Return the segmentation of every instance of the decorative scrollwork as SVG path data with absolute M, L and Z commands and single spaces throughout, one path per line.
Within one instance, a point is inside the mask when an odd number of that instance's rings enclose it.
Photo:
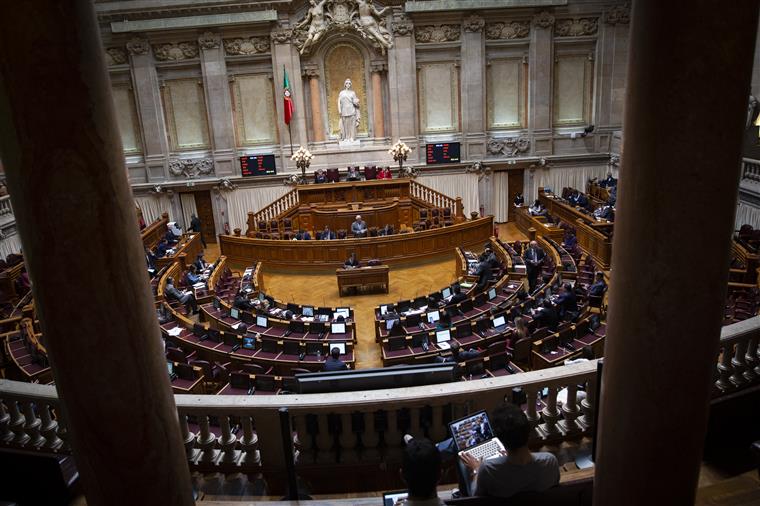
M 189 42 L 169 43 L 154 45 L 153 48 L 155 58 L 159 61 L 180 61 L 190 59 L 197 58 L 199 54 L 199 50 L 197 42 Z
M 120 48 L 108 48 L 105 52 L 106 61 L 108 66 L 122 65 L 127 63 L 127 54 L 125 50 Z
M 148 53 L 150 49 L 150 46 L 147 40 L 137 37 L 135 37 L 126 43 L 126 48 L 130 55 L 144 55 Z
M 213 32 L 207 31 L 202 34 L 198 39 L 198 43 L 201 48 L 206 49 L 215 49 L 220 47 L 221 42 L 221 38 L 219 34 Z
M 492 138 L 488 141 L 487 146 L 488 153 L 492 155 L 503 155 L 509 157 L 514 157 L 520 154 L 525 153 L 530 149 L 530 140 L 525 137 L 515 137 L 513 138 L 506 138 L 500 139 Z
M 465 19 L 463 23 L 464 30 L 468 32 L 481 32 L 485 24 L 483 17 L 473 14 Z
M 575 18 L 571 19 L 565 19 L 557 21 L 555 25 L 555 35 L 560 37 L 593 35 L 597 33 L 598 29 L 598 18 Z
M 628 3 L 623 5 L 619 5 L 614 7 L 607 12 L 605 18 L 605 22 L 610 25 L 623 24 L 629 24 L 630 20 L 630 7 Z
M 416 29 L 415 30 L 415 40 L 419 43 L 437 43 L 459 41 L 461 32 L 459 25 L 443 24 L 445 25 L 432 25 L 422 26 Z
M 249 38 L 245 38 L 225 39 L 224 42 L 225 53 L 229 56 L 261 54 L 270 52 L 271 46 L 270 39 L 263 37 L 251 37 Z
M 486 27 L 486 38 L 490 40 L 517 39 L 526 38 L 530 32 L 530 23 L 527 21 L 513 21 L 508 23 L 503 22 L 489 23 Z
M 532 21 L 534 26 L 545 29 L 549 28 L 553 26 L 555 22 L 555 18 L 552 14 L 547 11 L 543 11 L 534 17 Z
M 488 179 L 492 173 L 492 169 L 484 164 L 482 161 L 475 161 L 473 164 L 465 169 L 465 173 L 474 173 L 478 175 L 478 181 L 482 180 L 484 178 Z
M 191 179 L 203 175 L 211 174 L 214 170 L 214 164 L 213 160 L 208 158 L 196 159 L 179 159 L 175 158 L 170 160 L 168 166 L 170 174 L 177 177 L 182 176 Z
M 283 29 L 281 30 L 276 30 L 271 33 L 271 39 L 274 43 L 279 44 L 286 44 L 290 43 L 293 37 L 293 30 Z
M 393 17 L 392 28 L 393 34 L 396 36 L 406 36 L 411 34 L 414 27 L 413 23 L 409 17 L 404 13 L 398 13 Z

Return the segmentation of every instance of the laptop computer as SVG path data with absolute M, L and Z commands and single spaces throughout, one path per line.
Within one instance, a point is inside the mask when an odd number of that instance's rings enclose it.
M 444 349 L 450 349 L 450 345 L 449 341 L 451 340 L 451 334 L 449 329 L 442 330 L 436 331 L 436 344 L 439 348 Z
M 459 455 L 468 454 L 480 460 L 484 460 L 500 456 L 505 452 L 505 448 L 499 439 L 493 436 L 492 428 L 485 409 L 457 420 L 449 423 L 449 429 L 453 439 Z
M 408 492 L 405 490 L 401 491 L 387 492 L 383 494 L 383 506 L 395 506 L 398 504 L 404 504 L 404 502 L 408 496 Z

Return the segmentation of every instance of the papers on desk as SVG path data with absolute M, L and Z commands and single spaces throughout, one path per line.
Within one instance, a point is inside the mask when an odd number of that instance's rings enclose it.
M 450 349 L 450 345 L 449 342 L 445 341 L 441 341 L 443 342 L 436 343 L 436 346 L 442 349 L 446 350 Z
M 418 314 L 422 314 L 422 313 L 426 312 L 428 306 L 422 306 L 421 308 L 417 309 L 413 309 L 413 308 L 405 312 L 400 313 L 406 316 Z
M 470 288 L 475 285 L 474 284 L 469 282 L 461 282 L 460 285 L 460 287 L 465 288 Z
M 180 335 L 182 331 L 182 328 L 180 327 L 175 327 L 167 331 L 167 334 L 170 336 L 175 337 Z
M 242 322 L 238 322 L 236 323 L 231 325 L 231 328 L 237 330 L 239 326 Z
M 199 282 L 195 284 L 194 283 L 193 287 L 195 290 L 204 289 L 205 287 L 205 283 L 203 282 Z
M 254 270 L 252 267 L 248 267 L 250 268 L 246 268 L 246 269 L 244 272 L 243 277 L 248 276 L 252 275 L 252 274 Z

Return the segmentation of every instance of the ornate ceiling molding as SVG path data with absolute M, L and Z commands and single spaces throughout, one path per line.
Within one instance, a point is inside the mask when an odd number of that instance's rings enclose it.
M 530 21 L 513 21 L 511 22 L 504 22 L 488 23 L 486 26 L 486 39 L 491 40 L 503 40 L 520 39 L 528 37 L 530 33 Z

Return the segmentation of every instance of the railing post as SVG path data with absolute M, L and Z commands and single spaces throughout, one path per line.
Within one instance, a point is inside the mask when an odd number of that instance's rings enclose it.
M 216 437 L 211 433 L 210 428 L 209 419 L 207 415 L 203 414 L 198 416 L 199 420 L 200 432 L 197 438 L 197 443 L 200 449 L 200 453 L 198 462 L 213 463 L 215 460 L 217 452 L 215 448 L 217 441 Z
M 562 432 L 566 435 L 572 434 L 578 431 L 579 428 L 575 420 L 579 417 L 579 412 L 577 404 L 577 385 L 571 382 L 567 387 L 568 390 L 566 403 L 562 407 L 562 412 L 563 420 L 559 421 L 559 426 Z
M 538 395 L 538 391 L 536 386 L 531 385 L 523 388 L 526 395 L 527 403 L 527 411 L 526 416 L 531 425 L 531 427 L 535 428 L 540 420 L 537 411 Z
M 550 386 L 545 408 L 542 411 L 542 417 L 545 423 L 539 425 L 539 430 L 542 435 L 547 438 L 552 437 L 558 434 L 559 430 L 557 426 L 557 422 L 560 418 L 560 414 L 557 408 L 557 387 L 553 386 Z
M 745 378 L 749 381 L 753 381 L 758 376 L 760 376 L 760 360 L 758 356 L 758 344 L 760 341 L 759 337 L 755 337 L 750 340 L 745 358 L 748 366 L 745 372 Z
M 195 449 L 195 445 L 197 438 L 196 434 L 190 433 L 187 420 L 187 415 L 180 412 L 178 412 L 180 431 L 183 441 L 188 461 L 194 461 L 197 459 L 199 451 Z
M 0 401 L 0 442 L 8 443 L 14 439 L 14 434 L 12 430 L 10 430 L 10 423 L 11 417 L 7 410 L 5 405 L 1 399 Z M 14 402 L 12 401 L 5 401 L 8 402 Z
M 594 416 L 596 408 L 596 392 L 598 379 L 595 375 L 586 382 L 586 397 L 581 403 L 581 408 L 583 415 L 578 420 L 579 423 L 584 430 L 584 431 L 588 431 L 594 427 Z
M 730 378 L 730 381 L 737 387 L 739 387 L 746 383 L 744 373 L 747 368 L 746 366 L 745 355 L 748 342 L 743 339 L 736 343 L 734 356 L 731 362 L 733 369 L 733 373 Z
M 734 386 L 730 379 L 732 375 L 733 367 L 732 361 L 734 353 L 733 352 L 733 347 L 730 343 L 723 346 L 721 356 L 721 360 L 717 366 L 720 377 L 716 383 L 716 384 L 721 390 L 726 391 L 732 389 Z
M 260 464 L 260 456 L 258 448 L 258 436 L 253 430 L 251 416 L 242 416 L 241 421 L 243 429 L 243 437 L 241 441 L 241 448 L 244 453 L 240 464 Z
M 58 427 L 58 423 L 54 420 L 52 418 L 50 411 L 50 404 L 45 403 L 38 404 L 41 416 L 42 423 L 40 429 L 42 434 L 45 439 L 44 448 L 50 450 L 56 450 L 62 446 L 63 442 L 57 435 Z
M 237 437 L 231 433 L 230 418 L 228 415 L 220 415 L 220 420 L 222 432 L 219 438 L 219 444 L 221 448 L 220 454 L 217 458 L 217 463 L 236 464 L 239 462 L 242 453 L 236 449 L 237 443 Z
M 25 446 L 30 439 L 30 436 L 25 431 L 25 425 L 26 421 L 24 416 L 19 409 L 18 401 L 14 400 L 9 401 L 10 414 L 11 418 L 9 427 L 14 434 L 14 443 L 19 446 Z

